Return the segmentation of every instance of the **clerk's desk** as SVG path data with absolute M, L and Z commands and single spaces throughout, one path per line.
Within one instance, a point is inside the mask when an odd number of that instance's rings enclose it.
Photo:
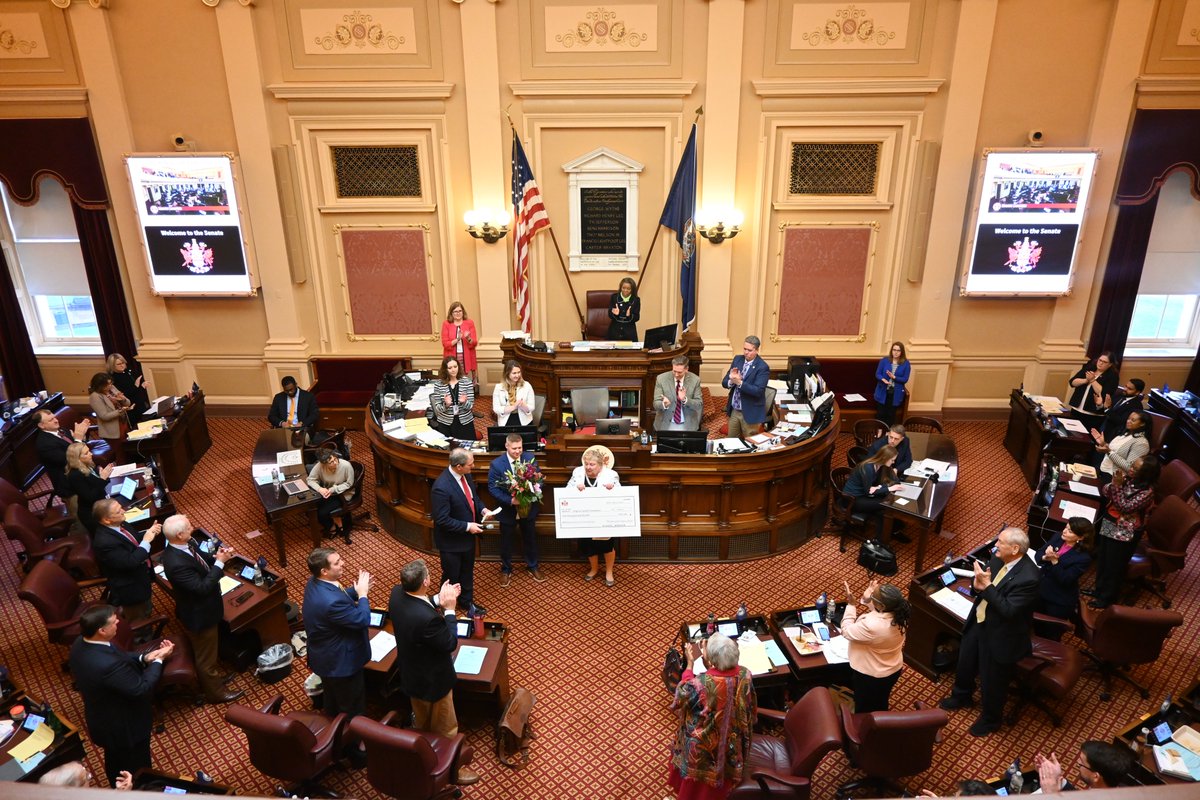
M 173 491 L 183 488 L 193 469 L 210 447 L 212 443 L 207 424 L 205 399 L 203 392 L 198 391 L 185 401 L 179 413 L 163 419 L 165 427 L 161 433 L 151 437 L 128 441 L 126 445 L 127 456 L 135 453 L 138 461 L 144 461 L 154 458 L 158 464 L 165 487 Z M 131 421 L 135 428 L 138 423 L 154 418 L 144 417 Z

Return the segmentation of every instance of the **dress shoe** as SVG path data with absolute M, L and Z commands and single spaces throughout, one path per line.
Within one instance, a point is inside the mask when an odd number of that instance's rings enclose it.
M 988 723 L 980 719 L 975 722 L 968 730 L 969 734 L 975 737 L 984 737 L 998 730 L 1000 725 L 993 723 Z
M 606 587 L 611 587 L 615 586 L 615 579 L 607 578 L 605 578 L 605 583 Z
M 195 780 L 200 783 L 213 784 L 214 780 L 209 774 L 202 770 L 196 770 L 195 775 Z
M 532 569 L 528 572 L 535 582 L 545 582 L 547 577 L 537 569 Z
M 586 582 L 593 581 L 596 577 L 596 573 L 585 573 L 582 579 Z
M 465 786 L 474 784 L 479 781 L 480 777 L 475 771 L 465 767 L 459 769 L 453 781 L 454 785 Z
M 225 675 L 222 679 L 222 683 L 227 685 L 233 681 L 237 677 L 239 673 L 234 671 Z
M 469 607 L 470 617 L 478 616 L 482 617 L 487 616 L 487 609 L 481 605 L 473 603 Z
M 499 582 L 499 586 L 502 588 L 508 587 L 511 583 L 512 577 L 511 573 L 502 571 L 500 574 Z
M 226 694 L 217 698 L 210 698 L 208 701 L 209 704 L 221 704 L 233 702 L 241 698 L 245 695 L 245 691 L 241 690 L 237 690 Z
M 938 707 L 947 711 L 952 711 L 964 708 L 968 708 L 974 705 L 973 701 L 969 700 L 961 700 L 952 695 L 942 699 L 938 704 Z

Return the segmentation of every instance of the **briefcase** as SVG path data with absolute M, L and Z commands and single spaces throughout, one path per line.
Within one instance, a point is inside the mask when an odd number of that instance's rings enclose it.
M 881 542 L 874 539 L 870 539 L 863 542 L 860 548 L 857 560 L 858 565 L 863 567 L 872 573 L 876 573 L 885 577 L 894 575 L 898 572 L 898 568 L 895 553 Z

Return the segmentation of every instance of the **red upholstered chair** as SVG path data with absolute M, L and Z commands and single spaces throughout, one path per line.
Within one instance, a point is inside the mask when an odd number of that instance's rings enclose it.
M 842 747 L 842 733 L 835 705 L 828 690 L 822 686 L 809 690 L 787 713 L 761 708 L 757 709 L 759 720 L 780 723 L 784 729 L 784 738 L 756 735 L 752 738 L 749 756 L 745 765 L 742 782 L 731 791 L 728 800 L 771 800 L 775 798 L 791 798 L 795 800 L 806 800 L 810 795 L 812 775 L 826 755 Z
M 1167 577 L 1183 569 L 1191 541 L 1200 529 L 1200 513 L 1186 501 L 1172 495 L 1164 498 L 1154 509 L 1147 522 L 1145 534 L 1129 564 L 1125 592 L 1127 598 L 1135 598 L 1140 591 L 1147 589 L 1159 599 L 1164 609 L 1170 608 L 1172 602 L 1165 594 Z
M 87 420 L 92 423 L 88 433 L 87 444 L 95 462 L 98 467 L 105 466 L 113 461 L 114 457 L 111 448 L 105 440 L 96 437 L 96 428 L 94 415 L 89 412 L 85 413 L 69 406 L 65 406 L 54 413 L 59 421 L 61 429 L 69 432 L 73 430 L 75 424 L 81 420 Z
M 79 618 L 84 611 L 100 602 L 84 600 L 81 594 L 80 586 L 62 567 L 50 560 L 44 559 L 37 562 L 22 580 L 18 590 L 18 597 L 32 605 L 42 618 L 47 630 L 49 642 L 68 646 L 80 635 Z
M 1160 502 L 1167 496 L 1175 496 L 1186 501 L 1191 500 L 1200 488 L 1200 475 L 1182 460 L 1177 458 L 1163 466 L 1159 479 L 1154 486 L 1156 498 Z
M 49 536 L 60 536 L 68 531 L 74 519 L 64 507 L 51 504 L 53 492 L 48 490 L 31 494 L 26 494 L 8 480 L 0 478 L 0 514 L 11 505 L 21 505 L 39 519 Z M 39 513 L 30 508 L 30 502 L 43 498 L 47 498 L 45 506 Z
M 104 582 L 93 551 L 90 538 L 85 533 L 73 534 L 54 539 L 47 539 L 48 533 L 37 517 L 20 504 L 12 504 L 5 510 L 3 520 L 6 533 L 9 539 L 19 542 L 25 551 L 19 555 L 26 573 L 42 559 L 51 558 L 86 585 L 93 585 Z
M 162 696 L 170 687 L 179 686 L 189 687 L 194 690 L 199 686 L 193 654 L 188 636 L 183 635 L 164 637 L 162 633 L 168 621 L 167 615 L 157 615 L 131 624 L 123 618 L 119 618 L 114 644 L 127 651 L 143 653 L 156 648 L 164 638 L 169 638 L 174 646 L 173 652 L 163 663 L 163 670 L 155 688 L 156 698 Z M 199 696 L 193 690 L 190 695 L 194 698 Z
M 402 800 L 435 800 L 461 796 L 460 790 L 452 782 L 460 769 L 469 765 L 473 757 L 473 748 L 465 744 L 465 736 L 460 733 L 452 737 L 394 726 L 395 712 L 391 712 L 378 722 L 359 715 L 349 723 L 349 732 L 365 744 L 367 757 L 367 778 L 372 787 L 384 795 Z
M 1069 695 L 1084 670 L 1084 659 L 1076 648 L 1056 640 L 1035 635 L 1031 639 L 1033 648 L 1031 654 L 1017 662 L 1014 684 L 1019 699 L 1005 720 L 1010 726 L 1016 723 L 1024 706 L 1030 703 L 1045 712 L 1056 728 L 1061 724 L 1061 716 L 1046 703 L 1044 698 L 1048 697 L 1061 701 Z M 1064 625 L 1069 627 L 1069 622 L 1061 621 Z
M 1148 421 L 1151 426 L 1150 437 L 1150 453 L 1154 455 L 1161 455 L 1166 438 L 1174 424 L 1174 420 L 1167 416 L 1153 412 L 1145 412 Z
M 330 795 L 315 782 L 317 777 L 333 765 L 341 748 L 346 719 L 344 712 L 331 719 L 317 712 L 293 711 L 281 716 L 282 695 L 277 695 L 260 709 L 231 704 L 224 715 L 227 722 L 242 729 L 248 739 L 250 762 L 261 772 L 272 777 L 297 784 L 287 790 L 289 795 L 308 796 L 314 794 Z
M 1135 681 L 1126 671 L 1131 665 L 1155 662 L 1161 653 L 1163 645 L 1175 627 L 1182 625 L 1183 617 L 1177 612 L 1120 605 L 1113 605 L 1101 610 L 1095 610 L 1083 605 L 1076 628 L 1076 635 L 1086 642 L 1089 649 L 1083 651 L 1083 655 L 1090 659 L 1101 673 L 1103 680 L 1103 689 L 1099 699 L 1106 701 L 1111 699 L 1111 684 L 1113 677 L 1122 680 L 1137 688 L 1144 699 L 1149 697 L 1148 689 Z
M 866 778 L 844 784 L 838 788 L 836 796 L 844 799 L 860 788 L 873 787 L 872 797 L 898 797 L 904 793 L 896 779 L 922 772 L 931 765 L 934 744 L 939 740 L 939 731 L 948 723 L 948 715 L 940 709 L 921 708 L 914 710 L 885 711 L 855 714 L 843 705 L 841 712 L 846 755 L 853 765 L 866 773 Z
M 863 447 L 869 447 L 874 441 L 887 433 L 889 429 L 887 423 L 877 419 L 858 420 L 854 425 L 854 433 L 856 444 Z
M 585 336 L 586 340 L 603 340 L 607 338 L 610 321 L 608 316 L 609 302 L 612 296 L 612 292 L 608 290 L 588 290 L 586 296 L 586 307 Z

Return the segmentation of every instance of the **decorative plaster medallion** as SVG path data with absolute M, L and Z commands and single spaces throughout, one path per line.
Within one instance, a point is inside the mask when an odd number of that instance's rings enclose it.
M 877 27 L 874 16 L 866 10 L 849 5 L 836 11 L 832 17 L 826 19 L 823 27 L 802 34 L 803 40 L 813 47 L 829 44 L 854 45 L 858 44 L 884 46 L 890 43 L 895 37 L 897 33 Z
M 374 16 L 356 10 L 343 16 L 342 21 L 334 26 L 333 30 L 320 36 L 315 37 L 314 42 L 326 51 L 354 47 L 363 49 L 369 46 L 376 49 L 398 50 L 406 41 L 405 37 L 384 29 L 382 25 L 374 21 Z
M 637 48 L 647 40 L 648 35 L 629 28 L 625 19 L 618 19 L 618 12 L 607 10 L 603 7 L 598 7 L 594 10 L 587 12 L 584 19 L 577 23 L 574 30 L 556 35 L 554 40 L 566 48 L 583 47 L 624 47 Z

